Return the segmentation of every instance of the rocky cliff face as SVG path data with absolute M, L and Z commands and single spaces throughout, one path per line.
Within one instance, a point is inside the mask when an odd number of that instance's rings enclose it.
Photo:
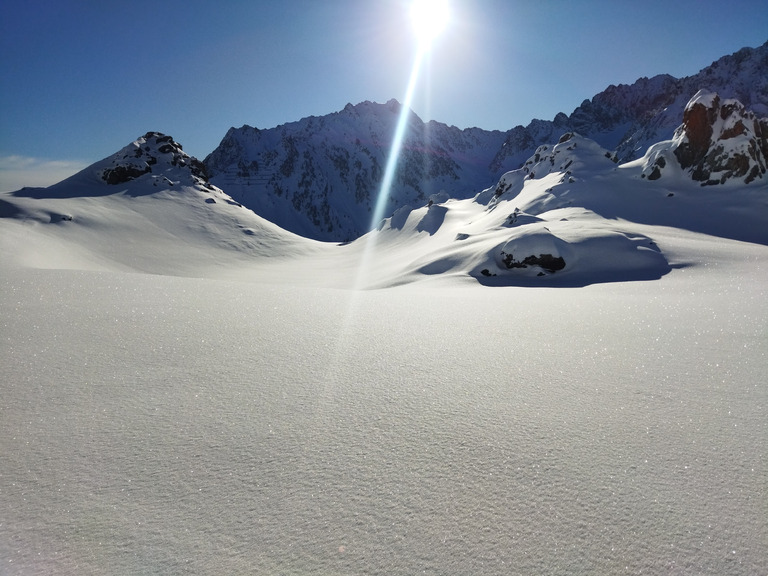
M 765 179 L 768 168 L 768 118 L 758 118 L 752 111 L 748 111 L 739 101 L 732 99 L 721 99 L 719 95 L 701 90 L 691 99 L 684 110 L 683 122 L 676 130 L 672 140 L 659 143 L 650 149 L 645 159 L 643 175 L 652 180 L 662 178 L 671 166 L 676 165 L 692 179 L 704 185 L 724 184 L 730 182 L 747 184 Z
M 611 86 L 574 110 L 570 116 L 560 113 L 552 120 L 536 120 L 503 133 L 472 128 L 463 130 L 434 121 L 425 123 L 411 112 L 407 124 L 407 132 L 385 216 L 406 205 L 424 205 L 432 194 L 443 192 L 454 198 L 468 198 L 498 180 L 502 174 L 520 167 L 543 145 L 552 145 L 566 132 L 575 132 L 610 151 L 611 159 L 621 162 L 643 157 L 651 145 L 674 138 L 689 101 L 700 89 L 718 93 L 721 100 L 736 99 L 759 117 L 768 116 L 768 42 L 757 49 L 747 48 L 722 58 L 695 75 L 680 79 L 667 75 L 640 79 L 632 85 Z M 256 212 L 290 231 L 317 239 L 342 241 L 355 238 L 378 224 L 371 220 L 401 105 L 394 100 L 384 104 L 365 102 L 323 117 L 312 117 L 264 131 L 247 126 L 229 131 L 217 149 L 203 161 L 213 183 Z M 723 156 L 707 149 L 707 154 L 713 154 L 710 173 L 739 174 L 741 169 L 716 169 L 714 157 Z M 679 152 L 695 156 L 704 149 L 694 129 L 690 153 Z M 710 180 L 703 169 L 695 171 L 695 177 Z M 688 124 L 697 122 L 695 112 Z M 743 177 L 748 178 L 753 165 Z
M 342 111 L 322 117 L 311 117 L 269 130 L 261 130 L 247 126 L 230 129 L 220 145 L 205 161 L 213 183 L 226 190 L 231 196 L 282 227 L 306 236 L 323 240 L 349 240 L 358 237 L 376 224 L 371 222 L 401 106 L 393 100 L 385 104 L 366 102 L 356 105 L 347 105 Z M 411 111 L 407 119 L 405 140 L 400 155 L 386 215 L 405 204 L 424 205 L 432 194 L 443 191 L 454 197 L 469 197 L 493 181 L 495 176 L 489 169 L 489 163 L 505 138 L 503 132 L 474 129 L 463 130 L 435 122 L 425 123 Z

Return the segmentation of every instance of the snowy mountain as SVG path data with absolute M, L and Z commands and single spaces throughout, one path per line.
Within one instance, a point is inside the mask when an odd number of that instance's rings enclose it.
M 48 188 L 25 188 L 0 198 L 0 222 L 4 223 L 8 245 L 4 246 L 15 258 L 35 262 L 38 267 L 50 267 L 121 270 L 187 276 L 209 268 L 218 269 L 234 259 L 304 254 L 313 243 L 283 230 L 245 208 L 208 181 L 202 162 L 186 154 L 172 137 L 156 132 L 149 132 L 107 158 Z
M 469 197 L 407 192 L 415 200 L 354 241 L 337 245 L 300 237 L 264 219 L 206 180 L 206 172 L 171 137 L 152 132 L 57 185 L 0 194 L 0 552 L 3 574 L 362 574 L 394 576 L 428 574 L 768 574 L 765 515 L 768 298 L 768 189 L 755 144 L 763 126 L 732 100 L 701 92 L 689 103 L 672 138 L 655 143 L 643 157 L 621 164 L 613 151 L 570 131 L 536 148 L 514 168 Z M 443 163 L 430 183 L 459 186 L 451 174 L 473 169 L 457 160 Z M 361 167 L 338 151 L 349 178 L 382 163 L 363 140 L 372 157 Z M 488 143 L 470 131 L 449 132 L 471 153 Z
M 736 99 L 762 117 L 768 116 L 768 42 L 757 48 L 744 48 L 731 55 L 724 56 L 694 75 L 678 79 L 666 74 L 658 75 L 652 78 L 641 78 L 631 85 L 610 86 L 590 100 L 586 100 L 568 116 L 560 114 L 552 121 L 537 120 L 525 127 L 519 126 L 511 130 L 504 147 L 496 161 L 498 165 L 507 157 L 529 156 L 531 148 L 553 141 L 552 132 L 575 131 L 598 142 L 601 146 L 615 152 L 619 161 L 628 161 L 642 156 L 650 145 L 663 140 L 670 139 L 681 120 L 686 104 L 700 90 L 718 93 L 724 99 Z
M 311 117 L 270 130 L 231 129 L 218 148 L 202 162 L 186 154 L 172 137 L 151 131 L 100 162 L 49 188 L 26 188 L 0 198 L 6 255 L 39 265 L 189 275 L 249 276 L 256 261 L 262 274 L 267 260 L 274 276 L 291 277 L 312 272 L 315 281 L 338 287 L 385 287 L 441 276 L 459 276 L 492 285 L 574 285 L 659 278 L 672 270 L 676 257 L 665 247 L 663 227 L 738 241 L 768 245 L 768 120 L 726 94 L 745 90 L 747 76 L 756 80 L 747 99 L 755 110 L 766 110 L 766 80 L 754 76 L 765 67 L 768 44 L 757 50 L 744 50 L 709 67 L 696 80 L 661 77 L 607 90 L 569 116 L 559 115 L 553 122 L 533 121 L 523 134 L 464 129 L 423 121 L 409 111 L 406 135 L 384 221 L 371 222 L 383 171 L 401 108 L 395 100 L 384 105 L 366 102 L 320 118 Z M 623 162 L 619 147 L 606 146 L 600 141 L 635 142 L 662 133 L 669 137 L 652 142 L 640 159 Z M 699 89 L 680 109 L 674 129 L 667 128 L 684 92 L 703 78 L 727 87 L 723 95 Z M 544 138 L 522 161 L 518 154 Z M 587 132 L 559 131 L 577 124 Z M 648 119 L 642 132 L 635 130 L 641 117 Z
M 354 106 L 349 104 L 342 111 L 322 117 L 312 117 L 265 131 L 247 126 L 229 130 L 217 149 L 204 160 L 212 182 L 226 190 L 233 197 L 266 218 L 293 232 L 316 239 L 344 241 L 356 238 L 371 228 L 371 219 L 401 107 L 394 99 L 385 104 L 366 102 Z M 475 128 L 462 130 L 435 122 L 425 123 L 411 111 L 407 123 L 407 133 L 386 215 L 405 204 L 425 204 L 431 194 L 443 191 L 453 197 L 469 197 L 494 181 L 496 176 L 487 168 L 504 140 L 503 132 L 490 132 Z
M 641 160 L 619 164 L 614 153 L 578 133 L 566 132 L 556 143 L 539 146 L 521 168 L 505 173 L 495 184 L 464 198 L 451 198 L 447 192 L 433 194 L 426 200 L 411 188 L 413 202 L 402 205 L 372 231 L 342 246 L 298 236 L 259 216 L 208 181 L 202 163 L 184 153 L 181 146 L 170 137 L 152 131 L 111 156 L 50 188 L 26 188 L 0 199 L 8 257 L 37 262 L 37 266 L 119 270 L 188 276 L 250 277 L 256 265 L 275 279 L 307 275 L 315 282 L 337 287 L 386 287 L 433 278 L 459 276 L 490 285 L 581 286 L 596 283 L 660 278 L 671 270 L 675 260 L 663 238 L 669 234 L 660 227 L 768 245 L 768 186 L 766 180 L 764 124 L 735 101 L 701 92 L 686 107 L 685 121 L 673 139 L 653 145 Z M 471 168 L 444 162 L 445 172 L 435 169 L 435 181 L 452 182 L 454 172 Z M 471 132 L 448 132 L 440 137 L 456 136 L 452 150 L 472 142 Z M 337 129 L 356 112 L 352 106 L 338 120 Z M 379 162 L 372 154 L 369 168 Z M 366 105 L 376 113 L 382 107 Z
M 472 128 L 463 130 L 434 121 L 425 123 L 412 112 L 408 120 L 405 145 L 385 213 L 389 215 L 402 206 L 426 204 L 432 194 L 443 192 L 456 199 L 469 198 L 498 180 L 505 172 L 519 168 L 541 145 L 555 143 L 565 132 L 574 132 L 595 141 L 622 162 L 642 157 L 649 146 L 672 138 L 683 117 L 686 104 L 701 89 L 718 93 L 722 99 L 737 99 L 759 117 L 768 116 L 768 42 L 757 49 L 747 48 L 722 58 L 695 75 L 680 79 L 667 75 L 640 79 L 632 85 L 612 86 L 581 105 L 569 115 L 559 113 L 552 121 L 540 120 L 502 132 Z M 393 100 L 385 104 L 365 102 L 323 117 L 313 117 L 265 130 L 245 126 L 230 129 L 219 146 L 204 161 L 212 182 L 260 215 L 295 233 L 321 240 L 345 241 L 358 237 L 377 223 L 370 222 L 401 105 Z

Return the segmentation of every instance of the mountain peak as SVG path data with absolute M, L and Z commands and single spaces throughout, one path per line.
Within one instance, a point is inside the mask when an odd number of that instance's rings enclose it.
M 685 107 L 683 123 L 676 132 L 675 139 L 678 144 L 674 152 L 683 169 L 690 169 L 692 178 L 705 184 L 723 183 L 731 178 L 743 180 L 747 184 L 765 175 L 768 155 L 768 119 L 758 119 L 753 112 L 747 111 L 741 103 L 734 99 L 721 100 L 717 94 L 700 90 Z
M 684 109 L 683 122 L 676 130 L 673 139 L 650 148 L 645 158 L 643 175 L 652 180 L 659 179 L 673 157 L 681 169 L 689 174 L 691 179 L 705 185 L 724 184 L 729 181 L 750 183 L 756 180 L 762 180 L 768 169 L 768 118 L 759 118 L 735 99 L 721 99 L 717 93 L 700 90 L 690 100 Z
M 184 152 L 181 145 L 170 136 L 158 132 L 150 131 L 104 161 L 108 165 L 100 171 L 101 180 L 110 185 L 121 184 L 141 177 L 147 174 L 168 177 L 165 173 L 170 171 L 177 172 L 176 177 L 185 176 L 194 184 L 207 183 L 208 179 L 205 167 L 200 161 Z
M 213 184 L 227 191 L 233 198 L 286 229 L 318 240 L 343 241 L 358 237 L 376 224 L 370 221 L 401 112 L 406 112 L 404 140 L 385 211 L 389 215 L 404 206 L 423 206 L 434 193 L 446 192 L 452 198 L 471 198 L 509 172 L 525 166 L 538 178 L 560 166 L 566 156 L 604 169 L 636 159 L 647 160 L 646 151 L 674 138 L 688 102 L 701 89 L 718 93 L 720 98 L 736 99 L 759 117 L 768 116 L 768 44 L 758 48 L 749 48 L 724 57 L 693 76 L 679 79 L 666 74 L 640 78 L 632 84 L 611 85 L 568 115 L 560 112 L 551 120 L 533 120 L 526 126 L 517 126 L 505 132 L 454 128 L 431 119 L 427 124 L 395 98 L 383 103 L 367 101 L 346 105 L 343 110 L 323 116 L 307 118 L 262 131 L 246 127 L 230 130 L 217 148 L 204 161 Z M 575 133 L 574 141 L 559 147 L 560 156 L 551 158 L 549 151 L 564 133 Z M 752 165 L 742 178 L 757 178 Z M 588 140 L 594 142 L 594 154 L 586 154 Z M 752 128 L 755 135 L 768 133 L 768 129 Z M 645 176 L 658 178 L 652 165 Z M 661 160 L 679 164 L 670 150 L 671 157 Z M 734 169 L 730 175 L 742 174 L 741 169 Z M 576 144 L 578 153 L 566 150 Z

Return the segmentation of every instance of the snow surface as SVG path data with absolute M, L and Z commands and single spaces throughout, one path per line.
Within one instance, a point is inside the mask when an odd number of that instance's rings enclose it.
M 583 574 L 764 574 L 768 572 L 768 389 L 768 239 L 766 185 L 703 188 L 672 173 L 653 183 L 641 178 L 643 160 L 618 167 L 595 144 L 574 135 L 472 200 L 435 199 L 432 205 L 403 209 L 366 236 L 346 245 L 325 244 L 293 236 L 240 206 L 220 190 L 184 182 L 173 169 L 109 188 L 90 168 L 58 186 L 0 195 L 0 571 L 4 574 Z M 507 268 L 503 254 L 562 256 L 564 269 Z

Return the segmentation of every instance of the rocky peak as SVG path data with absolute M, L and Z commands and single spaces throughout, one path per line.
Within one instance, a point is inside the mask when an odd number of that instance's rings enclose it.
M 473 129 L 464 130 L 433 121 L 426 123 L 395 99 L 386 103 L 362 102 L 326 116 L 314 117 L 259 131 L 246 126 L 230 130 L 220 145 L 204 160 L 212 182 L 260 215 L 295 233 L 325 241 L 347 241 L 369 231 L 391 145 L 402 111 L 406 113 L 404 138 L 387 201 L 386 216 L 405 205 L 420 206 L 428 202 L 431 195 L 444 191 L 453 197 L 470 197 L 499 176 L 487 167 L 504 140 L 504 132 Z
M 700 90 L 684 109 L 682 126 L 677 131 L 683 130 L 685 138 L 675 150 L 675 154 L 683 168 L 691 166 L 703 157 L 709 149 L 713 133 L 713 126 L 717 118 L 720 101 L 719 95 L 713 94 L 707 94 Z
M 684 110 L 682 124 L 677 128 L 671 141 L 664 142 L 650 149 L 644 162 L 643 176 L 653 180 L 660 178 L 672 158 L 676 160 L 679 167 L 693 179 L 704 185 L 723 184 L 731 180 L 746 184 L 763 179 L 768 168 L 768 118 L 759 118 L 735 99 L 721 99 L 718 94 L 700 90 L 688 103 Z
M 482 204 L 487 204 L 492 210 L 498 202 L 515 197 L 522 191 L 527 181 L 544 179 L 553 173 L 560 176 L 551 182 L 555 185 L 564 184 L 573 184 L 584 176 L 614 170 L 617 160 L 615 156 L 595 142 L 574 132 L 567 132 L 558 139 L 557 145 L 540 145 L 531 157 L 518 169 L 505 173 L 496 185 L 483 191 L 475 196 L 475 201 Z M 520 219 L 515 215 L 515 222 Z
M 111 165 L 101 170 L 100 176 L 103 181 L 110 185 L 115 185 L 127 182 L 148 174 L 167 177 L 166 172 L 172 172 L 176 180 L 181 179 L 191 180 L 190 184 L 208 184 L 208 179 L 205 167 L 200 161 L 184 152 L 181 145 L 170 136 L 157 132 L 149 132 L 110 157 Z
M 573 180 L 572 174 L 574 169 L 588 167 L 590 171 L 612 169 L 617 160 L 610 152 L 601 147 L 597 143 L 574 132 L 567 132 L 560 137 L 556 145 L 545 145 L 539 146 L 533 156 L 524 163 L 522 170 L 529 178 L 540 178 L 553 172 L 562 173 Z
M 721 100 L 718 95 L 699 91 L 685 108 L 683 122 L 675 134 L 676 147 L 674 153 L 682 169 L 690 170 L 692 178 L 703 185 L 723 183 L 730 179 L 742 180 L 747 184 L 757 179 L 762 179 L 767 170 L 768 146 L 768 118 L 758 119 L 752 111 L 747 111 L 741 103 L 733 99 Z

